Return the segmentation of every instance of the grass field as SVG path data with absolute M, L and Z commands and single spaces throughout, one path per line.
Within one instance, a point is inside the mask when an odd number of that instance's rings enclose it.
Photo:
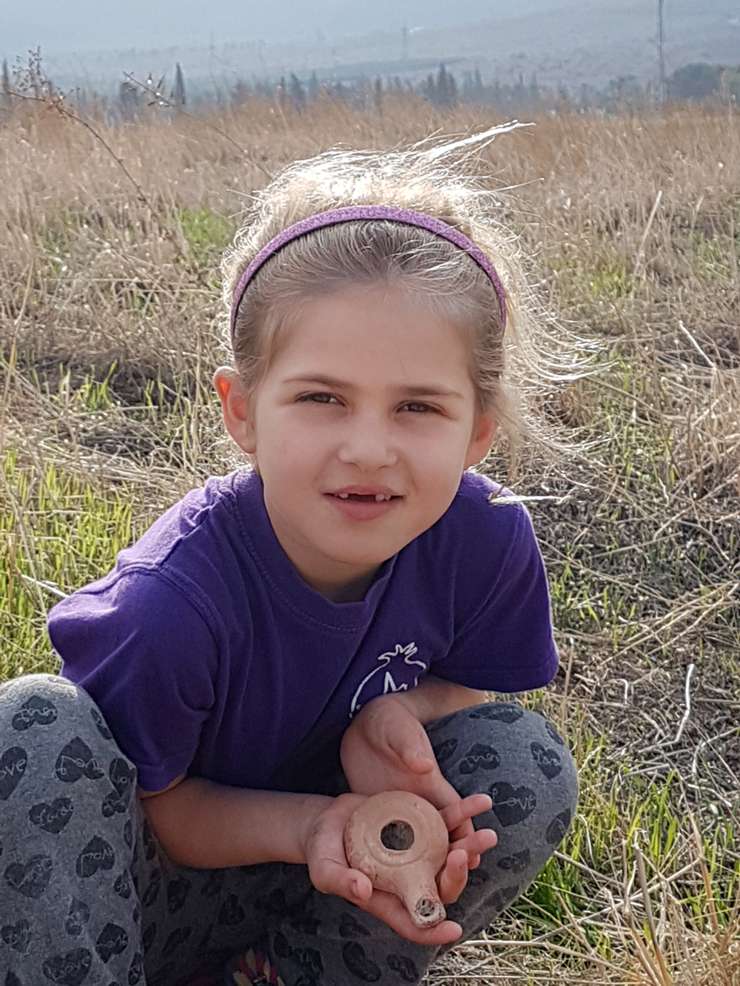
M 548 413 L 582 440 L 603 439 L 590 451 L 556 463 L 534 447 L 523 458 L 514 489 L 536 498 L 529 505 L 548 566 L 562 667 L 554 686 L 525 700 L 550 711 L 571 739 L 581 770 L 580 810 L 568 839 L 524 900 L 479 940 L 462 946 L 429 974 L 430 984 L 626 984 L 726 986 L 740 983 L 740 866 L 738 780 L 740 769 L 740 277 L 740 115 L 695 108 L 648 117 L 549 117 L 497 141 L 482 157 L 493 183 L 517 188 L 506 195 L 508 220 L 516 230 L 540 300 L 559 312 L 562 326 L 602 342 L 603 373 L 556 388 L 543 398 Z M 386 105 L 382 114 L 360 114 L 328 103 L 303 116 L 288 117 L 267 106 L 245 106 L 237 114 L 198 120 L 153 109 L 149 118 L 114 131 L 91 119 L 92 129 L 47 105 L 22 103 L 0 123 L 0 678 L 58 667 L 45 633 L 45 614 L 56 598 L 109 569 L 116 554 L 182 492 L 236 461 L 221 431 L 209 376 L 222 357 L 218 262 L 248 192 L 281 164 L 334 145 L 383 148 L 438 132 L 464 134 L 496 122 L 494 112 L 462 110 L 443 116 L 422 103 Z M 506 448 L 499 448 L 487 467 L 497 478 L 508 479 Z

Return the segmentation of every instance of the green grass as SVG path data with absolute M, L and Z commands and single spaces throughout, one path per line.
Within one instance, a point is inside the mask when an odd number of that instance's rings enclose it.
M 181 207 L 176 212 L 176 219 L 188 244 L 195 266 L 202 269 L 216 265 L 234 233 L 234 225 L 224 217 L 207 208 L 193 208 Z
M 635 288 L 633 275 L 624 256 L 598 241 L 588 243 L 589 253 L 584 249 L 554 252 L 546 257 L 546 263 L 557 283 L 558 294 L 563 305 L 577 307 L 599 305 L 617 302 L 630 296 Z M 584 248 L 587 244 L 578 245 Z
M 3 642 L 0 654 L 0 680 L 38 670 L 56 670 L 58 662 L 51 649 L 45 629 L 46 612 L 59 596 L 96 579 L 112 567 L 117 552 L 130 543 L 134 533 L 132 519 L 136 492 L 123 485 L 107 488 L 87 477 L 49 465 L 40 467 L 19 461 L 18 453 L 10 448 L 2 457 L 3 490 L 0 499 L 0 638 Z
M 733 239 L 726 235 L 707 236 L 699 232 L 695 232 L 690 235 L 687 246 L 687 253 L 696 267 L 698 274 L 708 281 L 729 281 L 740 260 L 740 237 L 737 233 Z
M 633 279 L 623 258 L 615 257 L 603 261 L 591 271 L 588 281 L 589 291 L 594 300 L 602 300 L 613 301 L 628 297 L 633 289 Z

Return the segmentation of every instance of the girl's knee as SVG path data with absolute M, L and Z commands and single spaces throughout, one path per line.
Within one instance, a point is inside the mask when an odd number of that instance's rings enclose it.
M 528 710 L 515 702 L 484 704 L 463 709 L 430 725 L 429 734 L 442 772 L 461 794 L 488 793 L 493 801 L 492 811 L 476 818 L 477 827 L 490 826 L 497 830 L 547 816 L 547 834 L 554 837 L 556 828 L 560 833 L 554 844 L 562 838 L 575 812 L 578 793 L 577 771 L 572 754 L 552 723 L 539 713 Z
M 131 772 L 135 767 L 121 751 L 100 710 L 90 695 L 78 685 L 58 675 L 40 673 L 20 676 L 0 684 L 0 754 L 4 745 L 25 752 L 35 749 L 39 755 L 53 748 L 63 763 L 56 766 L 60 771 L 69 760 L 90 762 L 94 759 L 116 759 L 118 768 Z
M 79 692 L 90 701 L 92 701 L 84 690 L 74 683 L 58 674 L 46 673 L 30 673 L 8 679 L 0 684 L 0 699 L 5 701 L 9 698 L 27 698 L 33 695 L 71 695 Z
M 29 808 L 39 816 L 38 824 L 61 824 L 61 819 L 50 819 L 48 814 L 65 810 L 74 802 L 80 813 L 94 803 L 96 816 L 112 817 L 127 811 L 132 800 L 136 782 L 136 766 L 122 753 L 95 702 L 85 690 L 58 675 L 32 674 L 6 681 L 0 688 L 0 802 L 9 810 L 14 809 L 27 819 Z
M 578 790 L 576 767 L 571 752 L 551 722 L 539 713 L 528 710 L 514 702 L 484 704 L 463 710 L 441 722 L 441 729 L 430 729 L 430 736 L 445 776 L 462 796 L 477 793 L 489 794 L 492 804 L 491 810 L 475 817 L 475 828 L 492 828 L 497 834 L 497 844 L 483 855 L 480 867 L 471 873 L 468 887 L 449 915 L 462 923 L 464 928 L 483 927 L 516 899 L 537 876 L 567 832 L 575 815 Z
M 67 722 L 78 719 L 95 721 L 94 712 L 102 719 L 100 712 L 91 697 L 81 688 L 72 682 L 58 675 L 42 673 L 21 675 L 0 684 L 0 723 L 9 721 L 10 728 L 18 733 L 24 733 L 35 727 L 52 725 L 62 716 Z

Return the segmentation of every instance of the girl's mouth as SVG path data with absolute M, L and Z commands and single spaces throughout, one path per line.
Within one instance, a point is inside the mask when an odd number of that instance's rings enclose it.
M 345 493 L 331 494 L 341 499 L 345 500 L 349 499 L 369 502 L 373 500 L 377 502 L 383 502 L 392 499 L 392 494 L 379 494 Z
M 341 513 L 346 517 L 353 520 L 371 520 L 384 515 L 394 508 L 403 497 L 397 496 L 386 497 L 380 494 L 325 494 Z

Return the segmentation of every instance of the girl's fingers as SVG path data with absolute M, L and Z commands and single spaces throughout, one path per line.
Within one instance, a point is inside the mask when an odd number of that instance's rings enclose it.
M 438 882 L 440 897 L 444 904 L 454 903 L 466 887 L 468 876 L 468 854 L 461 850 L 454 850 L 449 853 L 446 864 L 439 877 Z
M 312 863 L 310 869 L 310 874 L 313 885 L 322 893 L 340 896 L 354 903 L 359 904 L 369 899 L 373 891 L 372 883 L 367 876 L 358 870 L 349 868 L 345 863 L 341 863 L 329 857 L 325 857 Z
M 366 875 L 356 870 L 349 870 L 347 879 L 348 881 L 348 892 L 342 895 L 353 903 L 361 906 L 369 901 L 374 891 L 372 883 Z
M 405 765 L 416 773 L 427 773 L 433 770 L 435 766 L 435 762 L 434 758 L 421 751 L 412 749 L 406 749 L 401 756 Z
M 450 849 L 463 849 L 469 853 L 481 855 L 496 845 L 498 840 L 496 832 L 491 829 L 479 829 L 474 832 L 472 836 L 451 845 Z
M 472 822 L 469 818 L 450 833 L 450 842 L 452 843 L 464 839 L 473 834 L 475 830 Z
M 432 766 L 436 763 L 429 739 L 422 725 L 413 716 L 406 716 L 393 722 L 393 728 L 388 730 L 385 736 L 385 744 L 402 762 L 407 764 L 420 758 L 428 759 Z
M 450 850 L 463 850 L 467 853 L 469 869 L 475 869 L 480 863 L 480 859 L 481 855 L 496 845 L 498 840 L 495 831 L 490 829 L 481 829 L 474 832 L 472 836 L 451 842 Z
M 481 794 L 475 794 L 466 797 L 439 810 L 449 831 L 453 832 L 476 815 L 492 810 L 492 800 L 489 795 Z
M 409 941 L 426 946 L 437 946 L 456 943 L 462 935 L 462 927 L 456 922 L 445 920 L 432 928 L 422 929 L 415 926 L 400 899 L 389 893 L 375 890 L 367 903 L 358 905 L 362 909 L 380 919 L 399 935 Z

